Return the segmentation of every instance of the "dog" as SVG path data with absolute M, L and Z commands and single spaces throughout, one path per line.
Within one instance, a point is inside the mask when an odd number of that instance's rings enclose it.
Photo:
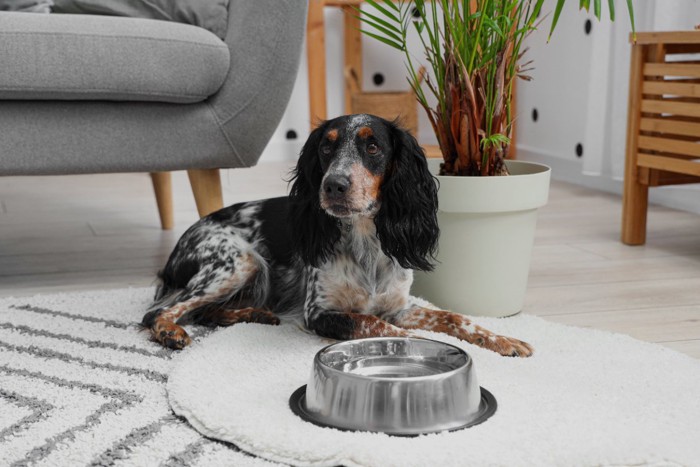
M 153 303 L 143 318 L 142 326 L 149 330 L 153 339 L 169 349 L 182 349 L 192 341 L 181 325 L 229 326 L 241 321 L 277 325 L 283 315 L 301 316 L 307 329 L 323 337 L 341 340 L 385 336 L 408 336 L 416 329 L 442 332 L 507 356 L 529 357 L 533 352 L 531 345 L 516 339 L 498 335 L 472 323 L 464 315 L 422 307 L 409 295 L 414 270 L 432 271 L 439 233 L 437 218 L 437 182 L 429 171 L 424 153 L 412 136 L 393 122 L 365 114 L 344 116 L 323 122 L 310 135 L 292 172 L 290 196 L 230 205 L 201 219 L 183 234 L 159 275 L 160 283 Z

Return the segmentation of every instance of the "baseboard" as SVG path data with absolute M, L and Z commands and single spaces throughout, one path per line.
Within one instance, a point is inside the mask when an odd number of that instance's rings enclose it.
M 552 179 L 558 180 L 622 196 L 623 181 L 607 175 L 594 176 L 582 174 L 583 166 L 579 160 L 567 160 L 524 145 L 518 145 L 518 159 L 544 164 L 552 168 Z M 681 186 L 672 186 L 653 188 L 650 191 L 649 199 L 651 203 L 695 213 L 700 214 L 700 183 Z

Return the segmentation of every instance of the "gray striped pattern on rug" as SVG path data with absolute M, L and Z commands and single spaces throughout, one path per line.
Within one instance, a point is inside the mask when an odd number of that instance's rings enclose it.
M 138 466 L 163 465 L 168 467 L 229 465 L 238 466 L 266 466 L 277 465 L 241 452 L 231 445 L 204 438 L 186 423 L 172 414 L 168 405 L 164 384 L 172 363 L 172 353 L 151 342 L 137 325 L 153 294 L 153 289 L 126 289 L 96 292 L 52 295 L 0 300 L 0 466 Z M 207 333 L 203 328 L 188 328 L 195 341 Z

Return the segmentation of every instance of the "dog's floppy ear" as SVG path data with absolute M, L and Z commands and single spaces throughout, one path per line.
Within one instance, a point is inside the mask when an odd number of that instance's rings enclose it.
M 332 218 L 321 208 L 319 194 L 323 174 L 319 158 L 319 146 L 329 122 L 323 122 L 310 135 L 302 150 L 296 167 L 293 172 L 291 180 L 289 220 L 293 243 L 296 250 L 301 257 L 305 264 L 315 266 L 327 259 L 333 251 L 333 246 L 340 237 L 341 233 L 336 219 Z
M 386 255 L 392 257 L 404 268 L 431 271 L 438 242 L 439 230 L 437 219 L 437 181 L 429 171 L 425 155 L 414 137 L 394 124 L 390 124 L 393 140 L 393 157 L 381 189 L 381 207 L 375 218 L 375 222 L 382 249 Z

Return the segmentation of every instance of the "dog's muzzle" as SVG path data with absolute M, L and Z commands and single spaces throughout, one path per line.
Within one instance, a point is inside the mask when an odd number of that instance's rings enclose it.
M 325 196 L 328 201 L 343 201 L 350 187 L 350 178 L 344 175 L 332 175 L 325 178 L 322 188 Z
M 321 189 L 321 206 L 327 213 L 335 217 L 343 218 L 353 214 L 353 210 L 352 203 L 350 199 L 351 191 L 351 182 L 348 176 L 340 174 L 329 174 L 323 181 Z

